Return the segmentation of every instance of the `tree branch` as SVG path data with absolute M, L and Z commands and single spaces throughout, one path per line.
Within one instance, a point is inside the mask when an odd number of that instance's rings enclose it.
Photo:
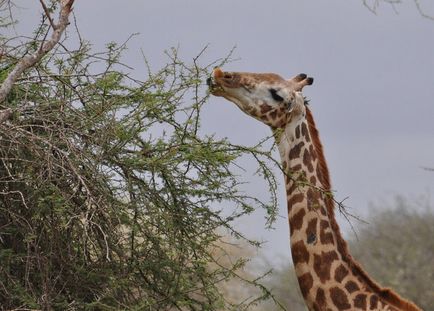
M 59 41 L 64 31 L 69 23 L 68 20 L 72 7 L 74 0 L 61 0 L 61 6 L 59 16 L 59 20 L 57 24 L 53 24 L 53 32 L 51 38 L 47 41 L 42 44 L 41 48 L 34 53 L 26 56 L 21 59 L 16 65 L 3 82 L 0 88 L 0 104 L 5 100 L 7 96 L 10 92 L 14 84 L 24 71 L 32 67 L 41 60 L 43 56 L 47 54 Z

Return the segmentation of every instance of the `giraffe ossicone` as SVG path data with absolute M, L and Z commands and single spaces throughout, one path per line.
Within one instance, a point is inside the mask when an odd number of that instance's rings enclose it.
M 334 215 L 334 203 L 331 191 L 330 178 L 322 147 L 312 114 L 301 92 L 304 86 L 313 84 L 313 79 L 305 74 L 300 74 L 290 79 L 285 79 L 276 74 L 266 73 L 226 72 L 216 67 L 207 81 L 211 94 L 223 97 L 234 103 L 246 114 L 268 125 L 273 130 L 281 158 L 287 194 L 288 214 L 290 229 L 290 244 L 293 261 L 300 288 L 309 310 L 320 311 L 360 310 L 421 311 L 415 304 L 402 298 L 391 289 L 383 288 L 370 277 L 350 254 L 346 243 L 342 236 Z

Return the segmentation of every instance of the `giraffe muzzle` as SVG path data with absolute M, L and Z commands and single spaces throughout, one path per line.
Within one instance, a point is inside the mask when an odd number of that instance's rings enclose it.
M 223 91 L 221 84 L 216 81 L 217 78 L 222 76 L 222 72 L 219 68 L 215 68 L 211 74 L 211 76 L 206 79 L 206 84 L 208 85 L 210 93 L 214 95 L 219 96 L 219 94 L 216 94 L 220 91 Z

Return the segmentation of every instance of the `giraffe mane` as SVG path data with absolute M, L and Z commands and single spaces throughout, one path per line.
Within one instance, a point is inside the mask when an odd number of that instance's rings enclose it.
M 331 228 L 336 238 L 338 251 L 339 251 L 342 257 L 354 274 L 362 279 L 364 283 L 368 285 L 381 299 L 388 302 L 397 307 L 407 311 L 420 311 L 420 308 L 411 302 L 404 299 L 391 289 L 382 287 L 370 277 L 357 261 L 353 258 L 349 251 L 347 242 L 343 238 L 336 220 L 334 210 L 334 201 L 332 195 L 328 195 L 325 199 L 326 208 Z M 306 105 L 306 117 L 311 138 L 318 157 L 318 175 L 325 191 L 331 194 L 331 185 L 329 171 L 325 159 L 322 145 L 319 137 L 319 133 L 317 129 L 310 109 Z

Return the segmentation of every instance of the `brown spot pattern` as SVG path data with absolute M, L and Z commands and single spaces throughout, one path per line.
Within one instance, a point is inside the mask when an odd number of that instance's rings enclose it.
M 271 110 L 272 108 L 271 106 L 264 103 L 265 104 L 260 105 L 260 110 L 261 114 L 264 114 Z
M 328 215 L 327 211 L 325 207 L 321 207 L 321 214 L 325 216 L 329 216 Z
M 300 137 L 300 126 L 298 125 L 295 129 L 295 135 L 298 140 Z
M 320 240 L 322 244 L 334 244 L 334 241 L 332 232 L 326 232 L 327 229 L 331 227 L 330 226 L 327 220 L 321 220 L 320 225 Z
M 276 110 L 272 110 L 274 111 L 270 112 L 270 114 L 269 114 L 272 120 L 275 120 L 277 116 L 277 111 Z
M 295 193 L 297 194 L 292 194 L 288 200 L 288 207 L 289 209 L 293 207 L 296 203 L 299 203 L 303 201 L 304 199 L 304 195 L 301 193 Z
M 345 285 L 345 287 L 349 293 L 352 293 L 360 289 L 358 285 L 353 281 L 348 281 Z
M 331 268 L 332 262 L 338 259 L 338 257 L 337 253 L 333 250 L 334 251 L 326 252 L 321 252 L 321 255 L 315 254 L 314 255 L 314 269 L 323 284 L 324 283 L 330 279 Z
M 315 152 L 313 144 L 312 143 L 309 147 L 309 151 L 313 160 L 316 160 L 317 156 L 316 157 L 316 152 Z
M 342 282 L 343 280 L 349 273 L 348 269 L 343 265 L 341 264 L 335 271 L 335 275 L 334 277 L 337 282 Z
M 318 288 L 317 291 L 315 301 L 317 306 L 316 306 L 318 310 L 322 310 L 322 307 L 324 307 L 326 302 L 326 299 L 324 290 L 322 288 Z
M 315 235 L 316 237 L 317 229 L 317 225 L 318 219 L 316 218 L 312 218 L 308 223 L 306 231 L 306 236 Z
M 316 182 L 317 180 L 315 176 L 311 176 L 310 179 L 311 186 L 312 185 L 316 185 Z
M 285 117 L 283 117 L 279 120 L 278 120 L 276 125 L 278 128 L 282 128 L 285 127 L 285 126 L 287 123 L 286 119 L 287 120 Z
M 308 263 L 309 259 L 309 254 L 303 241 L 299 241 L 299 242 L 294 243 L 291 249 L 292 256 L 294 264 L 295 265 L 302 263 Z
M 330 294 L 332 301 L 334 304 L 338 309 L 339 310 L 346 310 L 351 308 L 351 306 L 348 301 L 347 296 L 343 290 L 337 287 L 334 287 L 330 289 Z
M 302 136 L 304 136 L 306 141 L 309 142 L 310 142 L 310 138 L 306 123 L 304 121 L 301 126 L 301 132 Z
M 367 305 L 366 298 L 366 294 L 358 294 L 354 299 L 354 307 L 359 308 L 363 310 L 366 310 Z
M 300 288 L 300 289 L 305 300 L 309 292 L 313 285 L 313 279 L 310 273 L 306 273 L 297 278 L 299 279 L 298 280 Z
M 290 168 L 291 172 L 293 172 L 300 171 L 302 167 L 301 164 L 296 164 L 298 165 L 295 165 Z
M 303 163 L 307 168 L 309 172 L 313 172 L 314 169 L 312 163 L 312 159 L 310 154 L 307 148 L 305 150 L 304 148 L 303 159 Z
M 292 236 L 295 231 L 301 229 L 303 223 L 303 219 L 306 214 L 306 212 L 304 209 L 300 209 L 290 220 L 290 235 Z
M 318 208 L 319 208 L 319 195 L 317 191 L 312 188 L 309 188 L 306 194 L 307 197 L 308 209 L 311 210 Z
M 301 148 L 304 146 L 304 142 L 303 141 L 299 143 L 292 148 L 289 153 L 289 159 L 295 159 L 300 157 Z
M 370 309 L 373 310 L 377 308 L 378 302 L 378 296 L 374 295 L 373 294 L 370 298 Z
M 298 188 L 298 187 L 297 183 L 292 181 L 293 180 L 289 180 L 287 184 L 287 194 L 290 195 L 292 194 L 294 190 Z
M 286 108 L 282 107 L 281 107 L 277 109 L 277 110 L 279 114 L 283 114 L 288 110 Z

